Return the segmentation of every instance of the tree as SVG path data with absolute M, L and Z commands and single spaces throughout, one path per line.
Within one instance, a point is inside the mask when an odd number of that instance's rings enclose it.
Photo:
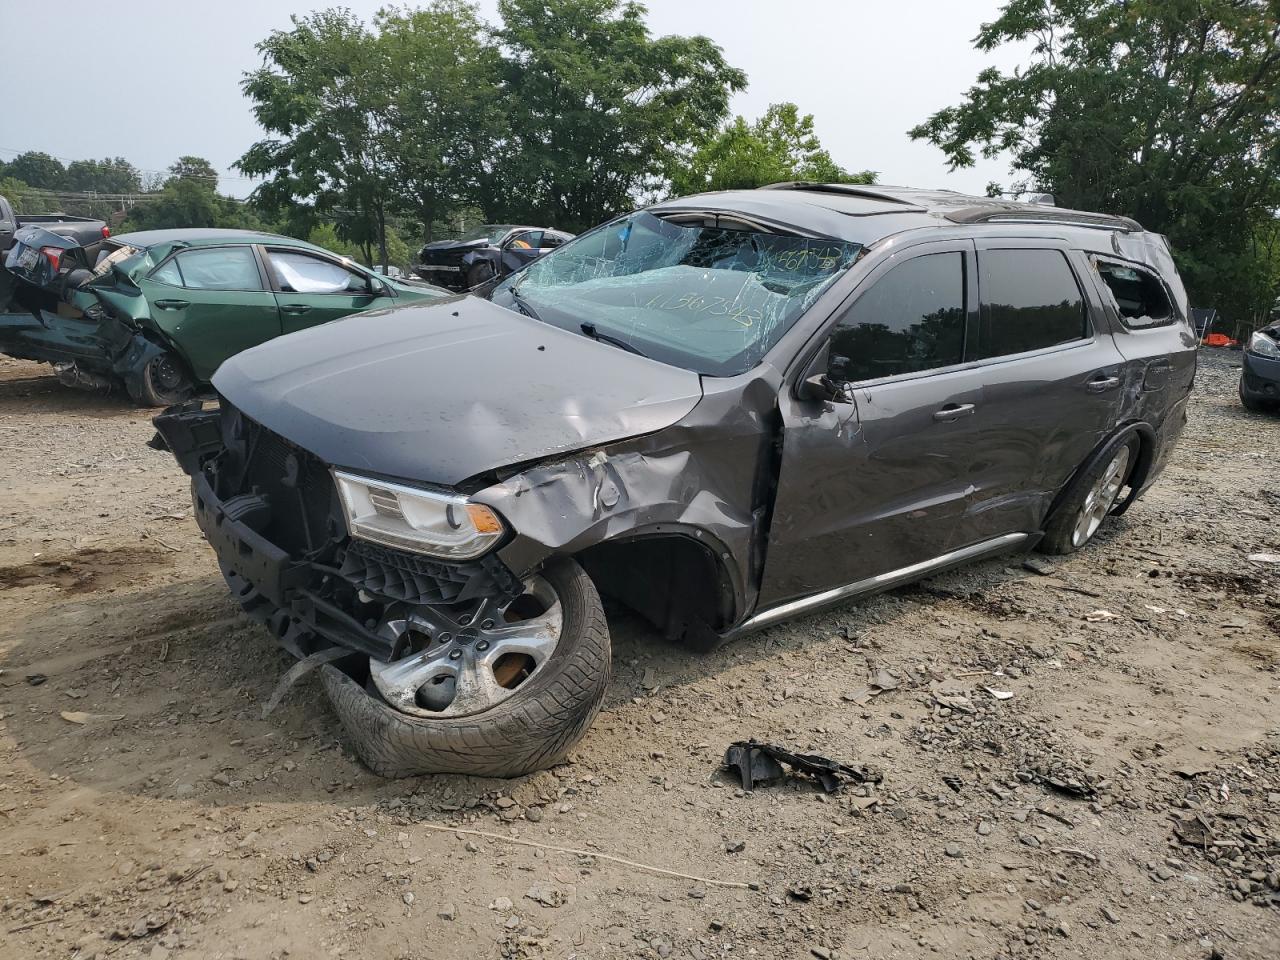
M 583 229 L 634 206 L 643 195 L 661 192 L 707 134 L 727 117 L 730 94 L 746 86 L 745 73 L 726 64 L 722 51 L 706 36 L 652 38 L 645 23 L 643 6 L 621 0 L 498 0 L 502 24 L 495 32 L 501 56 L 498 97 L 503 131 L 494 146 L 480 198 L 490 218 Z
M 204 158 L 184 156 L 169 167 L 170 175 L 159 192 L 134 205 L 121 230 L 185 228 L 212 228 L 259 229 L 261 222 L 256 212 L 249 204 L 218 195 L 216 188 L 216 172 Z
M 7 174 L 7 170 L 0 170 L 0 195 L 9 200 L 15 212 L 19 214 L 40 212 L 40 192 L 35 190 L 28 184 Z
M 141 176 L 138 170 L 121 156 L 100 160 L 78 160 L 68 164 L 65 175 L 65 186 L 70 191 L 113 194 L 127 194 L 139 192 L 141 188 Z
M 34 189 L 53 190 L 64 189 L 66 172 L 61 162 L 47 153 L 36 151 L 28 151 L 20 154 L 4 166 L 3 175 L 22 181 Z
M 396 128 L 393 107 L 395 92 L 384 52 L 373 33 L 348 10 L 334 9 L 292 18 L 293 28 L 275 31 L 257 47 L 264 59 L 263 67 L 246 75 L 241 87 L 253 105 L 254 116 L 270 137 L 252 145 L 235 165 L 246 174 L 267 178 L 254 192 L 254 200 L 270 211 L 282 211 L 301 202 L 310 202 L 317 214 L 334 214 L 344 239 L 362 244 L 366 250 L 376 241 L 383 264 L 387 261 L 386 224 L 394 189 Z
M 211 190 L 216 190 L 219 178 L 218 173 L 209 161 L 201 157 L 187 155 L 179 157 L 169 168 L 170 181 L 175 180 L 194 180 L 208 185 Z
M 1006 75 L 993 68 L 983 71 L 960 104 L 942 109 L 909 132 L 942 148 L 952 168 L 973 165 L 976 150 L 990 158 L 1008 152 L 1023 177 L 1012 191 L 1046 190 L 1062 205 L 1129 214 L 1152 230 L 1168 234 L 1193 300 L 1236 315 L 1267 296 L 1246 296 L 1240 286 L 1257 232 L 1274 228 L 1274 212 L 1280 205 L 1280 35 L 1275 3 L 1259 0 L 1009 0 L 994 23 L 983 24 L 974 45 L 986 52 L 1006 43 L 1033 42 L 1030 65 Z
M 479 177 L 497 128 L 497 112 L 493 94 L 497 63 L 496 50 L 485 40 L 485 29 L 474 5 L 463 0 L 435 0 L 423 9 L 384 8 L 375 18 L 393 95 L 391 127 L 394 132 L 394 149 L 390 155 L 395 181 L 394 207 L 421 221 L 425 240 L 431 241 L 433 224 L 444 220 L 478 195 Z
M 793 180 L 833 183 L 875 183 L 876 175 L 873 171 L 849 172 L 840 167 L 822 147 L 815 133 L 813 115 L 800 116 L 798 108 L 794 103 L 772 104 L 762 117 L 750 124 L 740 115 L 696 150 L 687 166 L 672 175 L 672 190 L 677 195 L 715 190 L 756 188 L 771 183 Z

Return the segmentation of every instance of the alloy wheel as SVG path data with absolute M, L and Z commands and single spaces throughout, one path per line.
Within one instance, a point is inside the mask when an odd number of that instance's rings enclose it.
M 1072 542 L 1075 547 L 1081 547 L 1091 539 L 1113 507 L 1126 481 L 1132 448 L 1126 445 L 1118 451 L 1089 492 L 1077 516 L 1077 520 L 1072 533 Z
M 461 612 L 422 605 L 399 604 L 389 610 L 377 631 L 404 649 L 403 655 L 389 663 L 370 659 L 370 678 L 381 696 L 397 710 L 420 717 L 455 718 L 483 712 L 507 699 L 543 669 L 556 650 L 563 626 L 562 606 L 551 585 L 541 577 L 532 577 L 519 597 L 501 605 L 490 598 Z

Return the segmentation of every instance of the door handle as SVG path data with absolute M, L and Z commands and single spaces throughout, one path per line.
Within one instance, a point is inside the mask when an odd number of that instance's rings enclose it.
M 311 308 L 310 306 L 301 304 L 287 304 L 281 306 L 282 312 L 293 315 L 299 315 L 308 312 Z
M 1121 379 L 1116 376 L 1098 376 L 1088 381 L 1085 386 L 1088 391 L 1094 393 L 1101 393 L 1119 387 L 1121 383 Z
M 933 413 L 933 420 L 940 422 L 949 422 L 957 420 L 963 417 L 973 415 L 975 411 L 975 405 L 971 403 L 961 404 L 950 403 Z
M 173 299 L 162 299 L 154 301 L 157 307 L 167 310 L 171 310 L 182 309 L 189 305 L 189 301 Z

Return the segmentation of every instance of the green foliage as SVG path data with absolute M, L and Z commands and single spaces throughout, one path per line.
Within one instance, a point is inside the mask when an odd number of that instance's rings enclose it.
M 337 254 L 362 263 L 367 266 L 373 266 L 372 258 L 358 245 L 342 239 L 333 223 L 323 223 L 312 228 L 305 238 L 309 242 Z M 405 268 L 410 264 L 414 252 L 393 228 L 388 227 L 387 238 L 388 263 Z
M 339 238 L 367 252 L 385 237 L 391 217 L 408 214 L 420 222 L 425 236 L 460 212 L 481 206 L 489 218 L 582 229 L 634 205 L 644 193 L 659 193 L 706 133 L 726 118 L 729 94 L 746 83 L 742 72 L 727 66 L 719 49 L 704 37 L 650 37 L 640 5 L 618 0 L 501 0 L 502 26 L 490 30 L 469 0 L 433 0 L 421 9 L 386 7 L 367 25 L 343 8 L 294 18 L 291 30 L 276 31 L 258 46 L 265 63 L 242 83 L 267 138 L 253 145 L 236 164 L 243 172 L 265 178 L 254 200 L 304 233 L 322 220 L 334 220 Z
M 42 212 L 37 209 L 40 194 L 28 184 L 8 174 L 6 170 L 0 172 L 0 195 L 8 199 L 12 205 L 15 212 L 19 214 L 26 214 Z
M 875 171 L 849 172 L 840 167 L 822 147 L 815 133 L 813 115 L 800 116 L 798 108 L 794 103 L 772 104 L 762 117 L 750 124 L 739 115 L 696 150 L 688 164 L 672 173 L 672 190 L 675 195 L 732 189 L 747 189 L 784 181 L 799 180 L 828 183 L 875 183 Z
M 975 45 L 986 52 L 1006 43 L 1034 42 L 1030 65 L 1011 74 L 985 69 L 959 105 L 942 109 L 909 132 L 942 148 L 953 168 L 972 165 L 977 154 L 992 158 L 1007 150 L 1024 177 L 1012 190 L 1045 189 L 1062 205 L 1127 214 L 1170 238 L 1193 300 L 1235 316 L 1255 315 L 1276 299 L 1277 287 L 1252 252 L 1259 234 L 1274 234 L 1274 212 L 1280 205 L 1280 34 L 1275 3 L 1257 0 L 1009 0 L 993 23 L 983 25 Z
M 292 18 L 293 29 L 275 31 L 258 46 L 265 65 L 246 76 L 242 88 L 252 103 L 255 117 L 270 137 L 253 145 L 235 165 L 245 173 L 267 178 L 253 195 L 259 204 L 273 213 L 308 200 L 317 213 L 334 215 L 343 239 L 359 244 L 367 253 L 375 241 L 383 247 L 380 259 L 385 259 L 385 226 L 392 199 L 396 137 L 392 75 L 377 36 L 347 9 L 334 9 Z
M 393 97 L 390 122 L 395 140 L 390 156 L 394 171 L 393 207 L 420 220 L 426 240 L 432 239 L 433 225 L 478 196 L 480 179 L 499 120 L 493 86 L 499 60 L 474 5 L 463 0 L 435 0 L 421 9 L 386 7 L 374 19 Z M 392 263 L 404 263 L 395 256 L 388 252 Z
M 212 190 L 216 190 L 219 177 L 216 170 L 209 161 L 201 157 L 186 155 L 178 158 L 169 168 L 170 180 L 193 180 L 206 185 Z
M 56 190 L 64 188 L 66 179 L 66 170 L 60 161 L 44 152 L 34 151 L 26 151 L 0 168 L 0 175 L 20 180 L 35 189 Z
M 131 194 L 141 190 L 141 175 L 135 167 L 123 158 L 116 157 L 100 160 L 76 160 L 67 165 L 65 175 L 65 186 L 69 191 L 113 194 Z
M 148 229 L 201 228 L 262 229 L 262 223 L 256 211 L 248 204 L 218 195 L 216 188 L 217 175 L 208 161 L 198 157 L 184 156 L 169 167 L 170 176 L 158 193 L 147 195 L 133 206 L 119 232 Z
M 650 36 L 641 4 L 618 0 L 499 0 L 502 24 L 494 33 L 500 49 L 501 135 L 496 142 L 482 201 L 489 218 L 584 229 L 633 206 L 642 195 L 664 192 L 673 173 L 681 168 L 698 143 L 727 117 L 730 94 L 746 86 L 745 73 L 727 64 L 719 47 L 706 37 Z

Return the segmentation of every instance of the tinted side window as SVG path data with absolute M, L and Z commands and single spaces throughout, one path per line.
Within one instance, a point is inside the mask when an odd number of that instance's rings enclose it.
M 215 248 L 187 250 L 177 255 L 172 262 L 177 264 L 182 276 L 182 286 L 189 289 L 228 290 L 241 291 L 263 289 L 253 251 L 248 247 L 219 247 Z M 173 282 L 165 277 L 158 277 L 163 282 Z
M 1006 249 L 980 251 L 979 261 L 981 309 L 980 313 L 979 358 L 997 357 L 1051 347 L 1088 337 L 1090 332 L 1083 298 L 1065 255 L 1057 250 Z
M 965 266 L 962 252 L 923 255 L 894 267 L 858 299 L 833 332 L 831 358 L 845 358 L 845 380 L 861 381 L 959 364 L 964 358 L 965 322 Z

